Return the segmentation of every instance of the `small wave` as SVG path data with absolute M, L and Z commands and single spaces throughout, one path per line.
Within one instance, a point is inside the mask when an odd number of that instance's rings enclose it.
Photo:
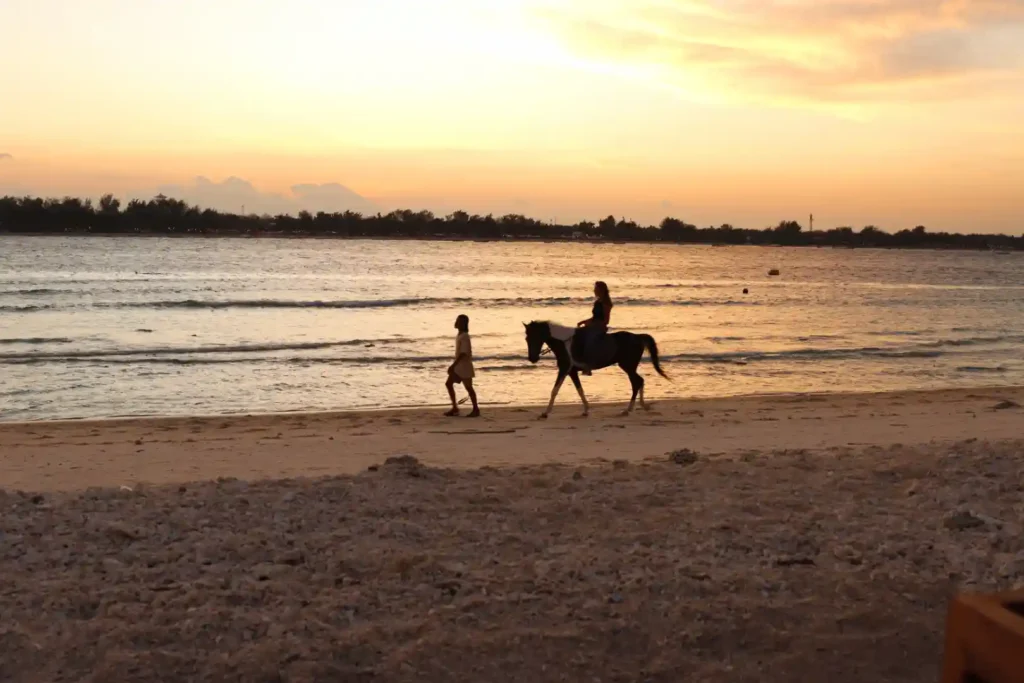
M 270 352 L 319 350 L 326 348 L 377 344 L 368 340 L 352 340 L 343 342 L 317 342 L 305 344 L 271 344 L 216 347 L 144 349 L 70 352 L 8 353 L 0 354 L 0 364 L 74 363 L 115 364 L 160 364 L 183 365 L 257 363 L 319 365 L 351 365 L 384 364 L 405 367 L 449 363 L 450 355 L 383 355 L 378 353 L 337 357 L 318 355 L 265 355 Z M 885 359 L 936 358 L 952 353 L 935 349 L 903 348 L 852 347 L 835 349 L 805 348 L 775 351 L 744 351 L 708 353 L 661 354 L 662 361 L 691 364 L 720 364 L 743 365 L 761 362 L 825 362 L 841 360 L 880 358 Z M 510 364 L 521 369 L 530 366 L 524 352 L 478 356 L 475 360 L 483 369 L 490 369 L 496 364 Z M 540 367 L 550 365 L 545 361 Z
M 54 344 L 64 344 L 71 343 L 72 339 L 61 337 L 50 338 L 40 337 L 30 337 L 28 338 L 0 338 L 0 345 L 9 345 L 20 344 L 31 345 Z
M 223 365 L 246 364 L 283 364 L 311 366 L 316 365 L 374 365 L 384 363 L 399 363 L 406 368 L 418 364 L 430 364 L 451 363 L 451 356 L 426 356 L 422 357 L 406 356 L 395 357 L 374 355 L 348 358 L 310 357 L 252 356 L 226 358 L 197 356 L 193 357 L 153 356 L 97 356 L 37 356 L 13 359 L 0 356 L 0 363 L 19 365 L 32 365 L 50 363 L 119 365 Z
M 52 305 L 2 305 L 0 308 L 0 312 L 11 313 L 25 313 L 34 312 L 56 308 Z
M 590 299 L 569 297 L 523 298 L 502 298 L 480 299 L 468 297 L 423 297 L 374 300 L 284 300 L 270 299 L 248 300 L 183 300 L 140 302 L 96 303 L 96 307 L 125 308 L 176 308 L 221 309 L 237 308 L 358 309 L 449 305 L 476 305 L 486 307 L 517 306 L 526 307 L 539 307 L 569 305 L 587 305 Z M 721 301 L 683 300 L 621 299 L 616 303 L 628 306 L 680 306 L 703 305 L 744 305 L 752 302 L 729 300 Z
M 873 336 L 887 337 L 892 336 L 901 336 L 916 337 L 931 333 L 933 330 L 912 330 L 908 331 L 900 330 L 883 330 L 881 331 L 871 331 L 866 334 Z M 954 332 L 965 331 L 953 329 Z
M 990 336 L 970 337 L 955 339 L 946 339 L 927 342 L 922 342 L 919 346 L 925 348 L 959 347 L 992 344 L 1009 343 L 1019 343 L 1024 342 L 1024 335 L 998 335 L 996 336 Z
M 386 338 L 384 339 L 360 339 L 336 341 L 268 344 L 242 344 L 218 346 L 178 347 L 124 348 L 62 352 L 58 351 L 20 352 L 0 353 L 0 361 L 25 361 L 50 359 L 63 360 L 84 360 L 120 357 L 153 356 L 180 356 L 235 353 L 250 353 L 284 351 L 306 351 L 339 347 L 370 346 L 421 342 L 425 339 Z M 67 343 L 72 340 L 62 340 Z
M 12 296 L 27 295 L 42 295 L 69 294 L 82 293 L 78 290 L 70 289 L 36 288 L 28 288 L 26 289 L 8 289 L 0 290 L 0 295 L 8 295 Z
M 1003 373 L 1007 372 L 1007 368 L 1000 366 L 995 367 L 979 366 L 961 366 L 956 368 L 957 372 L 972 373 Z
M 98 303 L 93 306 L 105 308 L 155 308 L 162 309 L 171 308 L 204 309 L 254 308 L 349 309 L 403 307 L 421 305 L 427 306 L 442 303 L 468 303 L 473 300 L 466 298 L 408 298 L 406 299 L 374 300 L 279 300 L 275 299 L 235 300 L 197 300 L 193 299 L 143 302 L 130 302 Z
M 398 307 L 470 305 L 488 308 L 508 306 L 526 308 L 571 305 L 584 306 L 590 304 L 591 299 L 568 297 L 527 298 L 497 298 L 483 299 L 467 297 L 422 297 L 373 300 L 297 300 L 263 299 L 215 300 L 184 299 L 178 300 L 92 302 L 87 304 L 49 305 L 16 305 L 0 306 L 1 312 L 30 312 L 60 308 L 139 309 L 184 309 L 207 310 L 240 309 L 380 309 Z M 622 298 L 615 303 L 625 306 L 736 306 L 741 305 L 760 306 L 761 302 L 733 300 L 671 300 Z
M 851 347 L 833 349 L 807 348 L 773 351 L 743 351 L 701 354 L 680 354 L 676 355 L 662 354 L 662 360 L 691 363 L 747 364 L 755 362 L 772 361 L 826 361 L 865 358 L 930 358 L 943 356 L 943 352 L 936 350 L 896 349 L 885 349 L 877 347 Z

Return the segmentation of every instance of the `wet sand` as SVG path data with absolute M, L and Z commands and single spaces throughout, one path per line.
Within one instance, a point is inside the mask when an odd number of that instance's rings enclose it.
M 535 422 L 535 411 L 501 410 L 481 420 L 446 420 L 423 412 L 0 425 L 0 615 L 0 680 L 185 681 L 523 681 L 933 681 L 938 679 L 946 603 L 956 589 L 994 590 L 1024 586 L 1024 404 L 1024 391 L 1003 389 L 882 395 L 758 398 L 659 404 L 654 413 L 619 418 L 612 406 L 598 407 L 587 421 L 575 418 L 576 406 L 563 405 L 548 422 Z
M 1024 405 L 1024 387 L 926 392 L 758 397 L 656 403 L 652 411 L 621 417 L 622 405 L 595 405 L 589 418 L 581 419 L 579 402 L 559 402 L 550 420 L 538 421 L 539 408 L 486 408 L 483 419 L 441 418 L 442 409 L 427 410 L 57 422 L 0 423 L 0 488 L 38 491 L 79 489 L 87 487 L 185 482 L 230 477 L 253 479 L 354 474 L 393 455 L 409 454 L 432 466 L 463 469 L 485 466 L 502 467 L 551 463 L 572 464 L 619 459 L 640 461 L 684 446 L 712 456 L 764 451 L 946 443 L 967 438 L 1024 438 L 1024 409 L 995 409 L 1004 403 Z

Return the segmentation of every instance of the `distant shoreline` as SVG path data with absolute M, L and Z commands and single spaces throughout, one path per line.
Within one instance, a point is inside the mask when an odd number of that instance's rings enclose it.
M 371 241 L 460 242 L 493 243 L 559 243 L 570 244 L 678 246 L 696 247 L 805 248 L 860 250 L 893 250 L 990 252 L 1002 255 L 1024 251 L 1024 247 L 1011 246 L 998 250 L 980 246 L 923 244 L 917 245 L 872 245 L 796 244 L 770 243 L 749 244 L 743 243 L 623 239 L 589 238 L 578 239 L 554 235 L 550 236 L 520 236 L 492 238 L 435 235 L 431 236 L 388 235 L 373 236 L 351 235 L 267 233 L 251 234 L 229 233 L 171 233 L 145 232 L 135 233 L 71 231 L 62 233 L 46 232 L 13 232 L 0 230 L 0 237 L 63 238 L 118 238 L 151 239 L 155 238 L 182 239 L 292 240 Z
M 924 224 L 891 233 L 873 224 L 862 227 L 838 226 L 816 230 L 813 214 L 808 216 L 808 229 L 791 218 L 762 228 L 738 227 L 728 223 L 700 227 L 669 215 L 653 226 L 610 214 L 596 221 L 582 220 L 571 223 L 539 220 L 522 214 L 482 215 L 456 210 L 442 217 L 427 210 L 398 209 L 368 216 L 355 211 L 282 214 L 231 213 L 206 208 L 160 194 L 149 200 L 133 199 L 125 205 L 111 194 L 104 194 L 95 205 L 89 198 L 0 197 L 0 234 L 138 236 L 142 235 L 362 239 L 412 239 L 434 241 L 466 241 L 606 243 L 655 243 L 715 245 L 806 246 L 853 248 L 913 248 L 1024 251 L 1024 235 L 929 232 Z

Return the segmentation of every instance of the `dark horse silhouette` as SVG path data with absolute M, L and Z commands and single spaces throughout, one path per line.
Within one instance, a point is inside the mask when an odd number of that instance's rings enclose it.
M 600 341 L 604 353 L 596 354 L 602 356 L 597 363 L 590 363 L 590 369 L 595 370 L 616 364 L 628 375 L 632 388 L 632 396 L 628 407 L 622 415 L 629 415 L 633 410 L 638 395 L 643 410 L 649 409 L 644 399 L 644 379 L 638 374 L 637 369 L 645 350 L 649 351 L 654 368 L 662 377 L 669 378 L 660 367 L 657 346 L 653 336 L 622 331 L 608 334 Z M 547 409 L 540 417 L 545 419 L 553 408 L 554 402 L 566 376 L 570 377 L 581 398 L 584 408 L 583 416 L 589 415 L 589 406 L 580 381 L 578 369 L 573 360 L 571 350 L 572 339 L 578 328 L 572 328 L 545 321 L 534 321 L 528 324 L 524 323 L 530 363 L 537 363 L 545 344 L 557 358 L 558 376 L 555 382 Z

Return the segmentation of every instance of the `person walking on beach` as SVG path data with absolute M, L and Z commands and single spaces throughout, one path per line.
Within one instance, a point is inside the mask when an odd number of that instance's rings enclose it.
M 476 393 L 473 386 L 474 369 L 472 361 L 472 350 L 469 332 L 469 317 L 461 313 L 457 318 L 454 326 L 458 331 L 456 338 L 455 360 L 449 368 L 446 386 L 453 408 L 444 415 L 451 417 L 459 415 L 459 410 L 454 389 L 455 384 L 460 383 L 464 386 L 474 407 L 468 417 L 479 417 L 480 413 Z

